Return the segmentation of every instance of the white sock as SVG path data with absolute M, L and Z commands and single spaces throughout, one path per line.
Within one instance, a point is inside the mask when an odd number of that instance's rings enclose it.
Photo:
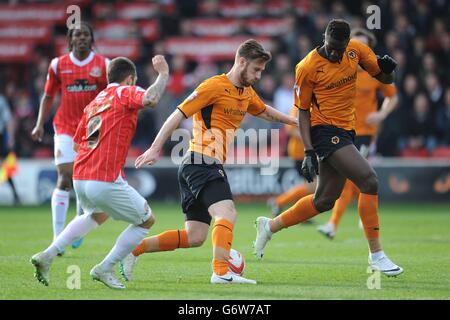
M 129 225 L 119 236 L 114 246 L 109 253 L 101 263 L 102 269 L 108 271 L 112 271 L 115 265 L 124 258 L 135 249 L 138 244 L 147 236 L 149 230 L 148 229 L 133 225 Z
M 79 201 L 78 200 L 77 198 L 76 203 L 76 207 L 78 217 L 79 216 L 84 214 L 84 212 Z
M 53 228 L 54 240 L 64 229 L 68 208 L 69 206 L 69 192 L 55 188 L 52 195 L 51 202 L 52 212 Z
M 369 254 L 371 255 L 371 260 L 374 261 L 375 261 L 381 258 L 381 257 L 385 256 L 384 251 L 383 250 L 379 251 L 378 251 L 374 253 Z
M 61 251 L 75 240 L 85 235 L 89 232 L 94 229 L 98 226 L 97 222 L 93 219 L 91 215 L 84 215 L 80 216 L 76 216 L 67 226 L 57 237 L 49 247 L 45 250 L 49 255 L 54 257 L 57 253 Z

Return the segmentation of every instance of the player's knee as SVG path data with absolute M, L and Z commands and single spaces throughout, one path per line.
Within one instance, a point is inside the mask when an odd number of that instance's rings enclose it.
M 365 176 L 360 184 L 359 188 L 362 193 L 371 194 L 376 194 L 378 191 L 378 178 L 375 172 L 373 171 L 365 175 Z
M 336 199 L 333 197 L 319 197 L 316 199 L 314 199 L 314 205 L 316 209 L 320 212 L 324 212 L 332 209 L 334 206 Z
M 149 219 L 142 224 L 140 226 L 144 228 L 147 228 L 148 229 L 152 227 L 156 221 L 156 220 L 153 214 L 152 214 Z
M 58 178 L 57 187 L 62 190 L 70 190 L 72 187 L 72 176 L 70 172 L 61 172 L 58 174 Z
M 200 232 L 189 232 L 188 235 L 188 239 L 189 247 L 200 247 L 205 241 L 207 237 L 207 235 Z

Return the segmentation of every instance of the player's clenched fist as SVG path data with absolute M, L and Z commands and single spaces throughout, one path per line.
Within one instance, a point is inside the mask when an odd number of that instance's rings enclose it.
M 152 61 L 154 69 L 160 74 L 168 74 L 169 72 L 169 68 L 164 56 L 160 55 L 155 55 L 157 56 L 153 57 Z
M 139 168 L 145 165 L 146 164 L 150 165 L 155 164 L 159 156 L 159 151 L 153 148 L 149 148 L 135 160 L 135 168 Z
M 34 141 L 38 141 L 41 142 L 44 134 L 44 130 L 43 127 L 37 126 L 35 126 L 32 131 L 31 134 L 31 136 Z

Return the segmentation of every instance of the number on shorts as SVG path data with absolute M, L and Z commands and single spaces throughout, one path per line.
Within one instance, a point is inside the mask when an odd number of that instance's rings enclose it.
M 87 130 L 87 147 L 91 149 L 95 149 L 98 144 L 100 136 L 100 129 L 102 122 L 101 116 L 97 115 L 90 119 L 88 123 Z

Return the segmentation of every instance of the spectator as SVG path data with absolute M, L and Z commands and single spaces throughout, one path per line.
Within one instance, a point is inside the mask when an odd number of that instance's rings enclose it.
M 443 145 L 450 146 L 450 86 L 445 92 L 444 102 L 439 108 L 436 113 L 436 118 L 435 123 L 438 140 L 438 144 Z

